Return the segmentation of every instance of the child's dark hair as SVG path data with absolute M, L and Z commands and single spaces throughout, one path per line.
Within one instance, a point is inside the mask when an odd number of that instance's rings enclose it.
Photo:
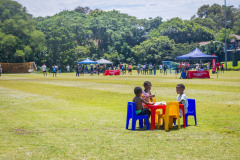
M 136 96 L 140 94 L 142 92 L 142 88 L 140 87 L 135 87 L 134 90 L 134 92 Z
M 145 81 L 143 85 L 143 86 L 147 86 L 151 85 L 151 82 L 147 81 Z
M 179 84 L 176 86 L 185 90 L 185 88 L 184 84 Z

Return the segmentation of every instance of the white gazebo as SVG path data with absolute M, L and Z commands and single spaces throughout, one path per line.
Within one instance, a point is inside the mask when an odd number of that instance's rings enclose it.
M 113 62 L 107 60 L 102 58 L 102 59 L 97 60 L 98 64 L 113 64 Z

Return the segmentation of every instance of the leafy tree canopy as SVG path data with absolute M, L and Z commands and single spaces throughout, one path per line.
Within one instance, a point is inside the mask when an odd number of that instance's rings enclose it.
M 33 20 L 31 15 L 26 12 L 26 8 L 20 4 L 14 1 L 8 0 L 1 0 L 0 3 L 0 45 L 1 43 L 0 52 L 0 61 L 5 62 L 18 62 L 33 61 L 40 62 L 39 55 L 42 52 L 45 45 L 45 35 L 40 31 L 36 31 L 35 26 L 36 22 Z
M 191 43 L 205 41 L 213 40 L 214 38 L 214 36 L 213 31 L 207 28 L 203 27 L 198 24 L 188 20 L 183 20 L 179 18 L 173 18 L 161 24 L 158 29 L 153 29 L 150 34 L 149 37 L 156 37 L 163 36 L 167 36 L 171 39 L 172 39 L 177 43 Z
M 191 20 L 183 20 L 179 18 L 175 18 L 165 21 L 160 17 L 141 19 L 120 12 L 116 10 L 108 11 L 103 11 L 99 9 L 91 9 L 88 7 L 77 6 L 74 10 L 70 11 L 65 10 L 53 16 L 41 17 L 34 17 L 27 13 L 27 9 L 17 2 L 10 0 L 0 0 L 0 62 L 17 62 L 34 61 L 39 65 L 45 63 L 48 65 L 70 65 L 72 69 L 77 62 L 88 57 L 94 60 L 101 58 L 105 58 L 110 60 L 117 64 L 120 62 L 129 63 L 153 63 L 157 64 L 164 60 L 175 60 L 176 56 L 188 53 L 198 46 L 198 42 L 205 41 L 218 41 L 202 47 L 205 52 L 211 54 L 213 50 L 218 56 L 222 56 L 222 47 L 225 35 L 224 30 L 224 7 L 217 4 L 209 5 L 204 5 L 199 8 L 197 14 L 192 17 Z M 227 20 L 228 34 L 240 34 L 240 11 L 232 6 L 227 6 Z M 231 36 L 228 40 L 230 42 Z

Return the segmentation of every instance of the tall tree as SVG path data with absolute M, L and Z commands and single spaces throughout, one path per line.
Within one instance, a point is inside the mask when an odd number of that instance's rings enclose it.
M 26 12 L 26 8 L 20 4 L 14 1 L 8 0 L 1 0 L 0 3 L 0 45 L 1 43 L 0 52 L 0 61 L 5 62 L 18 62 L 33 61 L 38 60 L 35 62 L 40 62 L 40 59 L 35 59 L 35 54 L 33 54 L 37 49 L 40 53 L 43 49 L 38 47 L 41 46 L 45 46 L 44 37 L 45 37 L 43 33 L 35 29 L 35 22 L 31 15 Z M 33 36 L 36 32 L 41 35 L 43 40 L 42 41 L 36 40 L 38 38 Z
M 189 42 L 187 43 L 206 41 L 213 40 L 214 38 L 214 36 L 213 31 L 207 28 L 203 27 L 198 24 L 191 21 L 185 20 L 185 21 L 179 18 L 173 18 L 161 24 L 158 29 L 156 29 L 152 30 L 149 36 L 152 37 L 164 36 L 168 36 L 169 38 L 174 40 L 177 43 L 184 43 Z
M 173 57 L 173 53 L 175 49 L 174 44 L 174 40 L 170 40 L 167 36 L 162 36 L 158 37 L 154 37 L 150 38 L 143 42 L 139 45 L 137 45 L 132 49 L 134 54 L 134 58 L 138 60 L 138 62 L 142 63 L 142 64 L 147 62 L 148 63 L 152 63 L 159 64 L 161 61 L 166 60 L 172 60 L 174 56 Z
M 198 16 L 199 17 L 205 20 L 206 19 L 210 19 L 214 21 L 215 23 L 215 27 L 216 31 L 221 30 L 219 29 L 224 28 L 225 23 L 224 11 L 225 13 L 225 6 L 221 6 L 218 4 L 217 4 L 210 5 L 204 5 L 199 8 L 197 14 Z M 239 9 L 233 7 L 235 6 L 227 6 L 226 10 L 227 14 L 226 12 L 227 18 L 226 16 L 227 22 L 227 28 L 233 28 L 233 25 L 236 20 L 236 15 L 238 14 L 239 10 Z M 192 19 L 196 18 L 198 17 L 192 17 L 194 18 Z

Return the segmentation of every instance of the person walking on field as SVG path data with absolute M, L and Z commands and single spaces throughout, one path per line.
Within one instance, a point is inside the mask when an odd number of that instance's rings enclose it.
M 154 75 L 156 75 L 156 65 L 154 63 L 153 66 Z
M 79 64 L 77 64 L 76 69 L 76 78 L 78 76 L 79 78 L 79 73 L 80 69 Z
M 42 69 L 44 77 L 46 76 L 47 78 L 47 71 L 46 73 L 47 68 L 45 64 L 43 64 L 42 67 Z
M 62 66 L 58 65 L 58 73 L 61 74 L 61 67 Z
M 148 76 L 148 64 L 146 64 L 145 69 L 145 76 L 147 74 Z
M 119 65 L 120 75 L 122 72 L 122 67 L 123 65 L 121 61 Z
M 165 75 L 166 74 L 167 76 L 167 65 L 165 65 L 163 66 L 164 74 Z
M 0 78 L 1 76 L 2 72 L 2 68 L 0 63 Z
M 145 74 L 146 65 L 144 63 L 142 67 L 143 69 L 143 74 Z
M 90 66 L 90 72 L 91 70 L 90 75 L 94 76 L 93 75 L 94 68 L 92 67 L 94 67 L 92 63 Z
M 56 78 L 57 71 L 57 67 L 55 65 L 52 67 L 53 71 L 53 78 L 55 76 Z
M 129 67 L 129 74 L 132 75 L 132 64 L 129 64 L 128 69 Z
M 97 71 L 98 76 L 100 73 L 100 66 L 99 63 L 96 67 Z
M 160 72 L 161 74 L 163 67 L 161 63 L 159 67 Z
M 224 73 L 224 66 L 222 62 L 221 65 L 221 73 Z
M 208 72 L 210 69 L 210 62 L 208 62 L 207 67 Z
M 138 65 L 136 69 L 137 69 L 138 74 L 139 76 L 140 70 L 140 66 Z
M 149 71 L 151 75 L 152 73 L 152 64 L 149 64 Z
M 69 63 L 66 68 L 68 73 L 70 72 L 70 68 Z
M 104 64 L 102 67 L 103 76 L 105 74 L 106 66 Z

